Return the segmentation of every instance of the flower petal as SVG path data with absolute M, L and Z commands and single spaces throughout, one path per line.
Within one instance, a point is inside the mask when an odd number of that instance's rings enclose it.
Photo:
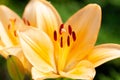
M 33 28 L 32 29 L 28 29 L 24 31 L 19 33 L 20 41 L 22 45 L 22 48 L 25 54 L 25 55 L 31 64 L 40 71 L 43 72 L 55 71 L 56 69 L 55 70 L 54 55 L 54 50 L 53 45 L 50 39 L 43 31 Z
M 16 47 L 4 48 L 1 50 L 0 49 L 0 54 L 5 58 L 7 59 L 9 56 L 9 55 L 13 55 L 19 58 L 23 65 L 26 70 L 26 72 L 30 72 L 31 68 L 31 65 L 25 57 L 21 48 L 17 46 Z
M 4 49 L 2 48 L 4 47 L 0 45 L 0 50 Z
M 45 0 L 31 0 L 26 7 L 23 15 L 23 19 L 26 19 L 24 20 L 29 21 L 31 26 L 39 27 L 40 29 L 45 31 L 49 36 L 53 38 L 53 34 L 54 30 L 58 30 L 57 29 L 60 25 L 62 23 L 61 19 L 59 15 L 55 9 L 50 3 Z
M 13 45 L 13 44 L 9 36 L 9 35 L 5 29 L 1 22 L 0 23 L 0 32 L 1 42 L 0 42 L 2 46 L 4 46 L 8 47 Z
M 9 48 L 9 46 L 18 44 L 18 41 L 16 31 L 17 30 L 22 28 L 24 23 L 22 21 L 18 15 L 8 8 L 6 6 L 2 5 L 0 7 L 0 22 L 1 20 L 0 25 L 0 33 L 1 39 L 5 45 L 6 46 L 8 46 Z
M 0 46 L 3 47 L 4 45 L 1 39 L 1 35 L 0 37 Z M 0 26 L 2 26 L 2 25 L 0 21 Z
M 88 60 L 92 62 L 94 65 L 94 67 L 96 67 L 104 63 L 113 59 L 119 58 L 120 56 L 120 45 L 116 44 L 101 44 L 103 45 L 99 45 L 95 47 L 92 53 L 88 55 Z
M 100 26 L 101 20 L 101 9 L 99 5 L 95 4 L 90 4 L 80 10 L 76 13 L 69 19 L 68 20 L 65 25 L 65 27 L 68 28 L 69 24 L 71 26 L 72 30 L 72 31 L 69 29 L 66 29 L 69 31 L 67 32 L 71 31 L 72 33 L 71 38 L 72 36 L 71 42 L 70 40 L 71 44 L 71 48 L 70 53 L 68 57 L 68 65 L 70 65 L 74 63 L 75 61 L 75 63 L 79 62 L 79 60 L 83 59 L 91 50 L 93 47 L 96 41 Z
M 64 77 L 75 79 L 79 79 L 88 80 L 93 80 L 93 79 L 95 75 L 95 70 L 92 64 L 93 63 L 88 62 L 90 61 L 84 60 L 82 61 L 81 61 L 71 70 L 67 72 L 61 72 L 60 75 Z
M 52 72 L 44 73 L 40 72 L 40 71 L 33 67 L 32 70 L 32 78 L 35 80 L 42 80 L 48 78 L 58 78 L 60 76 Z
M 20 56 L 22 51 L 21 48 L 16 46 L 17 47 L 4 48 L 3 47 L 0 51 L 0 54 L 5 58 L 7 59 L 9 55 Z

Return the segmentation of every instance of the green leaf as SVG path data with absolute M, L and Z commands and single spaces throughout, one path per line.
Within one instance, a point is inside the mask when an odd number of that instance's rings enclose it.
M 7 66 L 8 72 L 10 76 L 12 79 L 13 80 L 24 80 L 25 75 L 25 71 L 22 63 L 21 62 L 16 56 L 10 55 L 8 59 L 7 60 Z

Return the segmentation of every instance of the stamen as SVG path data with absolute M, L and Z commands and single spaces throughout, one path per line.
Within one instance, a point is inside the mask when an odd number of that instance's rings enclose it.
M 16 21 L 16 18 L 13 20 L 15 24 Z
M 30 23 L 27 19 L 27 25 L 30 26 Z
M 57 31 L 54 31 L 54 40 L 57 41 Z
M 60 47 L 63 48 L 63 37 L 61 37 L 60 42 Z
M 30 22 L 24 18 L 23 19 L 24 24 L 28 25 L 29 26 L 30 26 Z
M 25 24 L 26 24 L 26 20 L 27 19 L 23 18 L 22 19 L 24 23 Z
M 71 25 L 68 25 L 68 31 L 71 36 L 72 33 L 72 29 Z
M 8 30 L 12 27 L 10 26 L 12 25 L 8 24 Z
M 62 29 L 64 28 L 64 24 L 61 24 L 60 26 L 59 33 L 62 34 Z
M 74 31 L 73 30 L 72 35 L 73 41 L 77 40 L 76 39 L 76 35 Z
M 67 45 L 70 46 L 70 37 L 68 35 L 67 40 Z
M 17 37 L 17 33 L 15 29 L 14 34 L 14 36 Z

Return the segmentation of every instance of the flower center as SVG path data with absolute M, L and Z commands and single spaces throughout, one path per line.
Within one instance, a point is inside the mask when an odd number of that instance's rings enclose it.
M 76 34 L 74 30 L 73 32 L 71 25 L 70 26 L 69 24 L 67 29 L 68 29 L 67 31 L 64 27 L 64 24 L 61 24 L 59 29 L 59 33 L 55 30 L 54 31 L 54 40 L 57 41 L 58 41 L 58 37 L 60 39 L 59 41 L 60 41 L 60 46 L 62 49 L 65 44 L 63 44 L 63 35 L 64 37 L 63 33 L 67 34 L 66 38 L 67 37 L 66 39 L 65 37 L 67 44 L 68 48 L 69 47 L 71 43 L 71 37 L 73 41 L 76 41 Z M 57 35 L 59 34 L 59 36 Z M 60 36 L 60 38 L 59 37 Z
M 13 37 L 17 37 L 17 33 L 15 27 L 16 18 L 14 19 L 10 19 L 10 23 L 8 25 L 8 31 L 12 34 L 15 36 Z M 12 31 L 13 33 L 11 33 Z

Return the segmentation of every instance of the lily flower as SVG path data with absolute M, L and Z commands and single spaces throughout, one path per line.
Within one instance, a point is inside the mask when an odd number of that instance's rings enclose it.
M 30 28 L 20 31 L 18 35 L 19 36 L 21 45 L 24 53 L 29 62 L 33 65 L 31 73 L 32 73 L 32 78 L 36 80 L 49 78 L 66 77 L 66 78 L 79 79 L 92 80 L 94 77 L 96 73 L 95 68 L 106 62 L 116 58 L 120 57 L 120 45 L 118 44 L 108 43 L 95 46 L 101 22 L 101 9 L 99 5 L 95 4 L 89 4 L 83 8 L 81 9 L 72 16 L 63 24 L 60 17 L 55 9 L 50 3 L 45 0 L 31 0 L 26 7 L 23 16 L 29 21 L 32 26 L 36 26 L 40 28 Z
M 11 55 L 17 56 L 23 64 L 26 70 L 30 71 L 31 64 L 28 62 L 24 55 L 22 50 L 20 46 L 20 44 L 17 33 L 17 30 L 23 29 L 25 26 L 24 21 L 14 12 L 5 6 L 4 5 L 0 5 L 0 55 L 1 55 L 6 59 L 8 59 L 8 56 Z
M 19 43 L 17 35 L 17 33 L 16 33 L 18 29 L 25 27 L 24 26 L 24 24 L 21 18 L 15 13 L 11 10 L 5 6 L 4 5 L 0 5 L 0 44 L 1 42 L 2 46 L 9 47 L 18 45 Z

